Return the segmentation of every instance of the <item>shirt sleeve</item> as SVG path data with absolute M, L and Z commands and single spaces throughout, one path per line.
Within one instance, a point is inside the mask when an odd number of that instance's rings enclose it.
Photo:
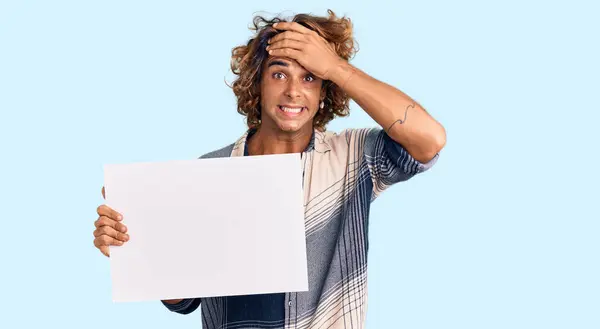
M 188 314 L 196 310 L 199 306 L 201 302 L 201 298 L 187 298 L 189 299 L 184 299 L 178 303 L 174 304 L 170 304 L 163 301 L 161 301 L 166 307 L 168 309 L 173 312 L 181 314 Z
M 425 163 L 421 163 L 411 156 L 403 146 L 395 141 L 381 128 L 373 128 L 371 129 L 365 129 L 358 132 L 364 142 L 363 152 L 364 164 L 368 167 L 373 183 L 373 199 L 389 187 L 396 183 L 408 180 L 418 174 L 426 171 L 432 167 L 438 160 L 440 154 L 436 154 L 432 159 Z

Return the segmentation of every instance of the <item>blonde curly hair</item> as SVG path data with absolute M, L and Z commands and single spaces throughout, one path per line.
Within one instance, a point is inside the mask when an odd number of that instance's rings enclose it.
M 271 27 L 274 23 L 286 21 L 280 18 L 267 19 L 261 16 L 255 16 L 251 30 L 255 31 L 255 35 L 245 44 L 232 49 L 231 70 L 237 77 L 231 86 L 237 99 L 237 112 L 246 117 L 246 123 L 250 129 L 260 126 L 261 109 L 260 100 L 260 83 L 262 76 L 263 64 L 269 55 L 265 49 L 269 39 L 281 32 Z M 350 60 L 358 50 L 352 35 L 353 29 L 349 18 L 336 16 L 332 10 L 328 10 L 328 17 L 321 17 L 308 14 L 297 14 L 290 20 L 316 32 L 333 46 L 337 54 L 346 61 Z M 348 115 L 350 99 L 342 89 L 331 81 L 325 80 L 322 87 L 325 91 L 324 108 L 317 113 L 313 121 L 314 128 L 323 131 L 328 123 L 336 116 L 344 117 Z

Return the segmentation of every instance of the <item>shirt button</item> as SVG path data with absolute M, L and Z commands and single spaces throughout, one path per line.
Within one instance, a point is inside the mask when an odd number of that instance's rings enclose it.
M 291 299 L 289 302 L 288 300 L 288 306 L 291 307 L 292 305 Z

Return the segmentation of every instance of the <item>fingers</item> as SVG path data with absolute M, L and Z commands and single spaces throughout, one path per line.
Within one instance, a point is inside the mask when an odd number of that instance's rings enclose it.
M 123 242 L 127 242 L 129 239 L 129 235 L 118 231 L 112 227 L 108 226 L 103 226 L 98 228 L 93 232 L 93 233 L 96 238 L 106 235 L 118 241 Z
M 110 257 L 110 248 L 107 246 L 102 246 L 99 248 L 100 250 L 105 256 Z
M 267 51 L 272 50 L 284 48 L 289 48 L 302 51 L 306 45 L 305 43 L 294 40 L 288 39 L 282 39 L 284 40 L 277 41 L 273 43 L 266 48 Z
M 310 34 L 315 33 L 315 32 L 296 22 L 279 22 L 274 24 L 273 25 L 274 28 L 280 30 L 286 30 L 293 31 L 304 34 Z
M 300 42 L 307 42 L 307 37 L 304 35 L 300 33 L 291 31 L 287 31 L 278 34 L 268 40 L 268 44 L 272 44 L 278 41 L 285 40 L 294 40 Z
M 94 239 L 94 244 L 97 248 L 101 249 L 102 247 L 117 246 L 121 246 L 125 243 L 121 241 L 109 236 L 110 235 L 100 235 Z
M 270 55 L 275 56 L 291 58 L 300 62 L 300 57 L 301 59 L 302 52 L 298 50 L 289 48 L 279 48 L 281 49 L 270 50 L 268 51 Z
M 122 215 L 113 209 L 109 207 L 106 205 L 102 205 L 97 208 L 97 212 L 99 216 L 106 216 L 114 220 L 122 221 Z
M 105 216 L 100 216 L 94 223 L 95 227 L 98 228 L 105 226 L 111 227 L 117 231 L 124 233 L 127 232 L 127 226 L 122 223 L 114 220 Z
M 110 257 L 110 245 L 119 246 L 123 245 L 123 242 L 118 242 L 112 238 L 105 235 L 104 235 L 94 239 L 94 246 L 98 248 L 105 256 Z
M 122 246 L 125 242 L 129 241 L 129 236 L 127 233 L 127 227 L 121 222 L 122 218 L 122 215 L 106 205 L 100 205 L 97 210 L 99 217 L 94 223 L 96 229 L 93 233 L 94 237 L 94 244 L 105 256 L 110 257 L 110 246 Z M 104 193 L 104 187 L 102 191 Z

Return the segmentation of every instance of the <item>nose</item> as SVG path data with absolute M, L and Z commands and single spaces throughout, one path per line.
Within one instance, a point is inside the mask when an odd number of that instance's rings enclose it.
M 285 92 L 286 96 L 293 99 L 299 97 L 300 95 L 300 91 L 301 85 L 300 87 L 300 82 L 296 81 L 296 79 L 289 79 L 286 86 Z

